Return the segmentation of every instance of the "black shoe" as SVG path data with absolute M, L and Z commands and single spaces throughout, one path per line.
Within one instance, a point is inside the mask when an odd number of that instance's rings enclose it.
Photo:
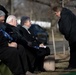
M 35 71 L 42 72 L 46 72 L 46 70 L 42 68 L 41 70 L 41 68 Z

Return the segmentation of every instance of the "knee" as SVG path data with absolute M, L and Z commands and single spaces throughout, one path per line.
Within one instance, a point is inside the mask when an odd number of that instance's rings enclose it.
M 18 50 L 15 48 L 11 48 L 10 53 L 11 54 L 15 54 L 13 55 L 18 54 Z
M 18 48 L 18 52 L 23 53 L 25 52 L 25 48 L 21 45 L 19 45 Z

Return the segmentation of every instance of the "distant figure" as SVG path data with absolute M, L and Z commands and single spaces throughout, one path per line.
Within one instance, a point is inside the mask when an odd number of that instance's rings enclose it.
M 0 10 L 2 10 L 5 14 L 5 20 L 3 21 L 6 21 L 6 19 L 8 16 L 8 11 L 5 9 L 6 8 L 1 5 L 0 6 Z
M 76 16 L 72 13 L 73 12 L 69 10 L 69 9 L 56 6 L 52 8 L 54 9 L 53 10 L 56 16 L 59 17 L 59 22 L 58 23 L 60 32 L 64 35 L 65 39 L 69 42 L 70 52 L 70 56 L 69 65 L 67 69 L 71 69 L 76 68 Z

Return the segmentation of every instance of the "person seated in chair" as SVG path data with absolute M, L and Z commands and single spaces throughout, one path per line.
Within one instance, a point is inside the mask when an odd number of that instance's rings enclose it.
M 27 48 L 31 51 L 33 50 L 34 53 L 35 53 L 35 55 L 37 56 L 37 60 L 35 64 L 38 65 L 39 70 L 41 70 L 42 71 L 43 70 L 43 62 L 44 62 L 44 58 L 45 58 L 45 56 L 50 55 L 50 49 L 44 45 L 44 44 L 39 42 L 39 41 L 38 42 L 36 38 L 34 38 L 34 36 L 31 35 L 30 31 L 29 31 L 29 29 L 31 25 L 31 21 L 30 21 L 30 18 L 26 16 L 24 16 L 21 18 L 21 26 L 19 27 L 19 29 L 23 37 L 26 38 L 27 41 L 31 43 L 30 47 Z M 39 63 L 40 63 L 40 64 Z M 39 64 L 39 65 L 38 64 Z M 37 67 L 37 66 L 36 67 Z
M 27 40 L 21 35 L 18 28 L 17 27 L 17 20 L 15 16 L 13 15 L 9 15 L 6 20 L 6 22 L 5 27 L 6 25 L 5 31 L 11 35 L 13 39 L 13 41 L 14 41 L 18 44 L 22 45 L 25 49 L 25 53 L 26 52 L 29 65 L 29 71 L 33 72 L 34 63 L 36 58 L 35 57 L 31 52 L 28 52 L 30 51 L 26 48 L 28 44 Z

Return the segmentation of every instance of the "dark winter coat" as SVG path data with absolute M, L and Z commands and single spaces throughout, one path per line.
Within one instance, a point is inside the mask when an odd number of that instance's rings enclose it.
M 69 9 L 65 8 L 63 8 L 61 12 L 61 18 L 60 18 L 58 23 L 59 25 L 59 29 L 61 33 L 65 36 L 66 40 L 68 40 L 70 45 L 71 44 L 75 42 L 76 42 L 76 17 Z
M 20 30 L 23 37 L 26 38 L 27 41 L 32 43 L 32 46 L 39 46 L 40 43 L 37 41 L 35 37 L 30 34 L 29 34 L 27 30 L 21 26 L 20 25 Z
M 39 56 L 45 56 L 50 54 L 50 50 L 49 47 L 44 48 L 40 48 L 39 46 L 39 42 L 34 38 L 36 37 L 34 37 L 30 34 L 29 34 L 27 30 L 21 26 L 20 25 L 20 30 L 23 37 L 26 38 L 27 41 L 32 42 L 32 47 L 30 47 L 27 49 L 33 52 L 33 53 Z
M 5 48 L 3 47 L 8 47 L 8 42 L 4 36 L 2 31 L 0 31 L 0 49 Z
M 10 33 L 10 35 L 13 39 L 13 41 L 18 43 L 19 44 L 26 44 L 27 46 L 27 40 L 24 38 L 23 37 L 20 33 L 19 29 L 17 27 L 9 25 L 10 24 L 5 24 L 6 27 L 5 30 L 9 35 Z

